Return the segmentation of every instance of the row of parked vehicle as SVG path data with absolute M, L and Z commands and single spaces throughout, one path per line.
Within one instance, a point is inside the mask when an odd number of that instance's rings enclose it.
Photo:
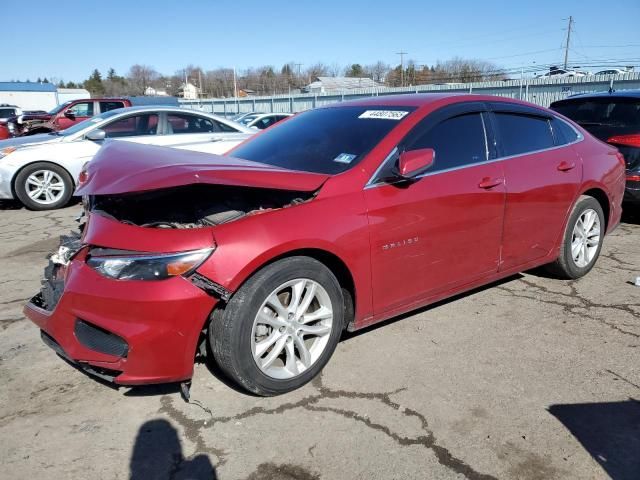
M 0 125 L 0 132 L 6 140 L 0 141 L 0 199 L 17 199 L 31 210 L 48 210 L 62 207 L 70 201 L 82 168 L 96 153 L 106 139 L 116 139 L 143 144 L 164 146 L 215 154 L 223 154 L 258 131 L 266 128 L 292 114 L 265 114 L 252 112 L 244 114 L 235 121 L 206 113 L 180 108 L 175 100 L 158 97 L 128 97 L 76 100 L 65 103 L 48 112 L 32 111 L 22 112 L 19 108 L 7 105 L 0 108 L 5 120 Z

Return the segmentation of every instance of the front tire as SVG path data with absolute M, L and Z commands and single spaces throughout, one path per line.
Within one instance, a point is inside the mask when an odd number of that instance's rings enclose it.
M 224 309 L 215 309 L 209 329 L 209 340 L 214 357 L 223 372 L 242 387 L 258 395 L 267 396 L 279 395 L 297 389 L 312 380 L 326 364 L 333 353 L 341 336 L 344 320 L 344 300 L 339 282 L 330 270 L 322 263 L 312 258 L 299 256 L 282 259 L 266 266 L 249 279 L 233 296 Z
M 577 279 L 587 274 L 594 266 L 599 256 L 605 232 L 605 220 L 603 211 L 601 206 L 595 198 L 583 195 L 577 201 L 570 215 L 560 249 L 560 254 L 557 260 L 547 267 L 552 273 L 560 278 L 569 279 Z
M 44 162 L 38 162 L 25 166 L 15 178 L 14 187 L 17 198 L 28 209 L 37 211 L 58 209 L 64 207 L 69 201 L 73 193 L 74 185 L 72 178 L 65 169 L 55 164 Z

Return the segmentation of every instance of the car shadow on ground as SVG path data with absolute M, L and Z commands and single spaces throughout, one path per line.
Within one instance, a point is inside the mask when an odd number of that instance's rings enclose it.
M 627 401 L 599 403 L 553 405 L 547 410 L 565 426 L 613 480 L 638 480 L 640 473 L 640 401 L 633 399 Z
M 623 206 L 623 210 L 621 222 L 636 225 L 640 225 L 640 205 L 635 206 Z
M 24 208 L 22 204 L 20 202 L 13 200 L 0 200 L 0 210 L 19 210 Z
M 163 479 L 182 480 L 217 480 L 217 476 L 215 468 L 207 455 L 201 454 L 185 459 L 177 430 L 165 419 L 153 419 L 142 424 L 138 431 L 130 460 L 130 480 Z

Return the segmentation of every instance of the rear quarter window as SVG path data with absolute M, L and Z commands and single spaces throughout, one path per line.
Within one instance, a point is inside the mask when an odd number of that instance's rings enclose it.
M 572 143 L 578 140 L 579 136 L 575 129 L 568 124 L 564 121 L 556 117 L 552 121 L 552 126 L 556 139 L 556 144 L 561 145 Z

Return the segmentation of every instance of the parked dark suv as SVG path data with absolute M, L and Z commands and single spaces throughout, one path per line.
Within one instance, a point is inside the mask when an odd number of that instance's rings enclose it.
M 626 181 L 625 202 L 640 205 L 640 89 L 621 92 L 607 92 L 576 95 L 563 100 L 552 103 L 551 108 L 579 124 L 597 138 L 618 148 L 625 158 L 626 166 Z

